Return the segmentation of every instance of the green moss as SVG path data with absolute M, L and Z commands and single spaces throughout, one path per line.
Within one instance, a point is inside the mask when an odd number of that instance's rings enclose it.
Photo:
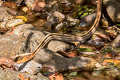
M 85 5 L 83 6 L 77 6 L 78 10 L 78 17 L 81 18 L 82 18 L 92 13 L 93 11 L 94 13 L 95 7 L 91 5 Z

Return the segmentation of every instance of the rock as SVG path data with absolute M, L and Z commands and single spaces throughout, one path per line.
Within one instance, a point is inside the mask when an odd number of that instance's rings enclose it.
M 24 35 L 26 38 L 28 36 L 27 40 L 25 41 L 22 49 L 24 49 L 21 51 L 25 52 L 30 53 L 28 52 L 32 52 L 43 39 L 45 37 L 46 33 L 38 31 L 33 30 L 29 30 L 25 32 Z M 49 49 L 55 52 L 60 51 L 62 51 L 60 50 L 64 51 L 70 48 L 70 45 L 64 42 L 55 40 L 53 41 L 53 40 L 49 42 L 51 43 L 48 43 L 48 49 Z
M 6 7 L 17 10 L 18 7 L 17 6 L 15 2 L 7 2 L 7 1 L 3 3 L 2 6 L 5 7 Z
M 1 49 L 0 53 L 0 57 L 4 57 L 3 56 L 7 57 L 12 58 L 16 55 L 19 54 L 19 53 L 21 49 L 22 44 L 23 46 L 23 41 L 24 43 L 27 37 L 23 36 L 23 34 L 27 29 L 31 29 L 33 26 L 30 24 L 22 24 L 24 25 L 19 25 L 18 28 L 17 26 L 13 32 L 13 34 L 10 34 L 10 32 L 8 32 L 4 35 L 0 36 L 0 45 L 3 45 L 1 46 L 0 47 L 0 51 Z
M 92 13 L 94 14 L 91 14 L 87 16 L 86 16 L 83 18 L 82 18 L 78 27 L 81 29 L 87 29 L 93 24 L 96 17 L 96 13 Z
M 14 18 L 13 17 L 12 15 L 8 13 L 8 9 L 10 8 L 4 7 L 0 7 L 0 21 L 3 21 L 10 18 Z
M 33 10 L 38 11 L 42 10 L 45 6 L 45 1 L 43 0 L 25 0 L 25 2 L 29 9 Z
M 64 57 L 57 53 L 53 52 L 48 49 L 43 49 L 39 50 L 39 51 L 35 56 L 33 60 L 34 60 L 39 63 L 42 64 L 43 67 L 42 68 L 43 72 L 45 68 L 45 72 L 50 72 L 51 73 L 58 72 L 66 70 L 78 69 L 88 67 L 86 66 L 90 63 L 88 62 L 91 62 L 91 59 L 86 57 L 80 57 L 80 56 L 72 58 L 68 58 Z
M 42 65 L 32 60 L 24 64 L 23 63 L 21 64 L 15 64 L 16 70 L 18 66 L 19 69 L 17 69 L 21 72 L 26 72 L 30 74 L 37 74 L 39 71 L 40 73 L 40 71 L 42 67 Z
M 30 24 L 21 24 L 23 25 L 18 25 L 12 32 L 12 34 L 16 34 L 17 35 L 25 33 L 26 31 L 32 29 L 34 27 Z M 7 34 L 11 33 L 9 32 L 11 31 L 7 32 Z
M 120 22 L 120 9 L 119 11 L 120 8 L 120 4 L 119 6 L 120 2 L 119 0 L 103 0 L 103 3 L 106 8 L 107 13 L 113 22 Z
M 54 29 L 56 26 L 58 24 L 64 21 L 62 20 L 65 20 L 65 15 L 60 12 L 56 11 L 54 13 L 49 15 L 47 18 L 47 22 L 45 23 L 45 27 L 51 30 L 51 31 L 54 30 Z
M 0 68 L 0 80 L 20 80 L 19 75 L 20 74 L 21 74 L 25 77 L 23 78 L 30 78 L 30 80 L 50 80 L 44 76 L 43 75 L 39 73 L 36 77 L 36 75 L 26 74 L 28 73 L 23 73 L 15 71 L 8 69 L 3 70 L 3 69 Z
M 43 19 L 39 19 L 39 20 L 33 22 L 32 25 L 37 28 L 40 29 L 44 28 L 44 26 L 46 22 L 47 21 Z
M 87 41 L 87 44 L 90 45 L 94 46 L 98 48 L 104 45 L 104 43 L 102 39 L 104 39 L 97 36 L 98 35 L 93 35 L 91 39 Z
M 37 74 L 38 78 L 37 80 L 50 80 L 48 78 L 44 76 L 40 73 Z
M 42 32 L 35 30 L 27 30 L 23 35 L 24 37 L 28 37 L 27 38 L 23 44 L 21 49 L 22 53 L 28 53 L 34 51 L 34 50 L 43 39 L 45 36 L 46 35 Z M 21 52 L 20 51 L 20 53 L 21 53 Z
M 0 45 L 3 45 L 1 46 L 0 47 L 0 57 L 4 56 L 7 57 L 12 58 L 16 55 L 27 52 L 32 52 L 38 45 L 43 39 L 47 33 L 41 32 L 33 29 L 33 26 L 30 24 L 22 24 L 24 25 L 20 25 L 15 28 L 12 33 L 11 35 L 9 30 L 9 32 L 8 32 L 4 35 L 0 36 Z M 56 41 L 52 41 L 50 45 L 49 46 L 50 49 L 56 51 L 65 50 L 69 48 L 68 44 L 65 43 L 60 41 Z M 57 48 L 55 47 L 58 46 Z M 57 42 L 57 44 L 55 43 Z
M 55 41 L 52 41 L 49 43 L 47 48 L 54 52 L 61 51 L 67 51 L 65 50 L 70 49 L 70 45 L 64 42 L 53 40 Z
M 17 54 L 19 51 L 22 45 L 22 42 L 26 39 L 22 37 L 17 35 L 10 35 L 12 36 L 8 35 L 2 35 L 4 36 L 0 36 L 0 46 L 1 44 L 0 48 L 1 52 L 0 50 L 0 57 L 4 57 L 3 56 L 11 58 L 16 55 L 17 55 Z
M 114 40 L 112 43 L 112 47 L 116 47 L 114 48 L 119 47 L 120 47 L 120 35 L 118 35 Z
M 78 4 L 82 4 L 86 1 L 84 0 L 75 0 L 75 3 Z
M 93 5 L 97 5 L 97 0 L 92 0 L 89 2 Z

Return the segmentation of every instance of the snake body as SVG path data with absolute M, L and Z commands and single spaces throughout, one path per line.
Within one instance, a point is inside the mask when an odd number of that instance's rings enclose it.
M 92 26 L 87 33 L 86 33 L 81 36 L 76 36 L 65 34 L 55 33 L 51 33 L 45 36 L 41 42 L 40 44 L 39 42 L 39 44 L 33 52 L 29 55 L 24 56 L 23 58 L 17 61 L 18 64 L 26 62 L 32 59 L 37 53 L 40 49 L 44 48 L 45 45 L 50 41 L 54 39 L 57 40 L 59 40 L 72 43 L 75 42 L 81 43 L 80 44 L 84 42 L 93 35 L 98 27 L 101 16 L 101 0 L 98 0 L 97 5 L 97 11 L 96 18 L 93 25 Z

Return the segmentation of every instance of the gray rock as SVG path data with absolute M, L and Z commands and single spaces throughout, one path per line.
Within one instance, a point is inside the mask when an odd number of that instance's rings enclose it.
M 42 64 L 42 68 L 44 69 L 44 67 L 46 71 L 44 72 L 48 72 L 52 73 L 62 71 L 70 69 L 69 70 L 84 68 L 88 65 L 91 60 L 90 58 L 84 57 L 80 57 L 80 56 L 72 58 L 68 58 L 64 57 L 57 53 L 53 52 L 48 49 L 41 49 L 35 56 L 33 60 L 34 60 L 39 63 Z
M 4 7 L 0 7 L 0 21 L 2 21 L 6 19 L 4 18 L 9 19 L 13 17 L 13 16 L 8 13 L 8 9 L 10 8 Z
M 39 11 L 43 8 L 45 7 L 45 3 L 44 0 L 25 0 L 25 3 L 29 9 L 37 11 Z
M 25 40 L 26 39 L 21 36 L 15 35 L 2 35 L 4 36 L 0 36 L 0 57 L 4 57 L 2 56 L 12 58 L 14 56 L 18 53 L 22 45 L 22 44 Z
M 38 78 L 37 80 L 50 80 L 44 76 L 40 73 L 37 74 Z
M 13 18 L 13 16 L 17 14 L 17 12 L 10 9 L 11 8 L 4 7 L 0 7 L 0 21 L 1 21 Z
M 25 53 L 27 52 L 28 53 L 34 51 L 34 50 L 43 39 L 45 36 L 46 35 L 42 32 L 34 30 L 27 30 L 23 35 L 24 37 L 28 37 L 27 38 L 23 44 L 22 49 L 21 47 L 21 52 L 22 50 L 24 54 Z
M 44 76 L 43 75 L 39 73 L 36 77 L 36 75 L 26 74 L 28 73 L 23 73 L 11 70 L 12 69 L 6 69 L 4 70 L 0 68 L 0 80 L 20 80 L 19 75 L 20 74 L 21 74 L 25 77 L 23 78 L 30 78 L 30 80 L 50 80 Z
M 91 14 L 87 16 L 85 16 L 85 17 L 81 19 L 79 26 L 80 27 L 89 27 L 93 24 L 96 17 L 96 13 L 92 13 L 94 14 Z
M 33 3 L 34 5 L 35 0 L 25 0 L 25 4 L 31 9 L 33 8 Z
M 27 37 L 28 35 L 28 37 L 23 46 L 24 51 L 23 49 L 23 51 L 28 53 L 33 51 L 37 46 L 41 41 L 42 43 L 43 38 L 45 37 L 46 33 L 38 31 L 31 30 L 27 30 L 24 34 L 23 36 Z M 48 49 L 49 49 L 55 52 L 60 51 L 64 51 L 70 48 L 70 45 L 64 42 L 55 40 L 53 40 L 49 42 L 48 45 Z
M 39 71 L 40 73 L 40 71 L 42 67 L 42 65 L 32 60 L 24 64 L 23 63 L 21 64 L 15 64 L 15 66 L 16 70 L 18 66 L 19 69 L 17 69 L 21 72 L 26 72 L 30 74 L 37 74 Z
M 120 34 L 113 40 L 112 45 L 112 47 L 116 47 L 114 48 L 120 47 Z
M 31 52 L 34 51 L 34 50 L 43 39 L 45 37 L 46 33 L 40 31 L 34 30 L 32 25 L 30 24 L 24 24 L 17 26 L 11 35 L 10 32 L 8 32 L 4 35 L 0 36 L 0 46 L 1 44 L 0 48 L 1 52 L 0 50 L 0 56 L 3 57 L 1 56 L 6 56 L 10 58 L 11 58 L 16 55 L 27 52 Z M 56 52 L 61 50 L 63 51 L 71 47 L 70 46 L 70 45 L 66 43 L 59 41 L 51 41 L 48 46 L 48 49 L 52 50 Z
M 61 51 L 67 51 L 65 50 L 70 49 L 70 45 L 64 42 L 60 41 L 53 40 L 55 41 L 52 41 L 49 43 L 47 48 L 54 52 Z
M 107 12 L 109 16 L 112 20 L 112 21 L 116 22 L 120 22 L 120 9 L 119 11 L 120 7 L 120 0 L 103 0 L 103 3 L 106 8 Z
M 25 30 L 28 30 L 32 28 L 33 26 L 30 24 L 22 24 L 24 25 L 19 25 L 18 28 L 17 26 L 13 32 L 13 34 L 10 34 L 10 32 L 8 32 L 4 35 L 1 35 L 0 38 L 0 51 L 1 49 L 0 53 L 0 57 L 5 56 L 11 58 L 15 57 L 14 56 L 19 54 L 21 50 L 21 46 L 23 45 L 23 41 L 24 43 L 27 37 L 23 36 L 23 33 L 27 31 Z
M 30 24 L 24 24 L 20 25 L 16 26 L 17 27 L 13 30 L 12 34 L 14 34 L 18 35 L 24 33 L 28 30 L 30 30 L 34 27 Z M 9 35 L 9 32 L 8 33 Z

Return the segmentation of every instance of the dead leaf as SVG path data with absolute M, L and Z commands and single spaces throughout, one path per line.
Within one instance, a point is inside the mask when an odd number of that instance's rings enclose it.
M 10 35 L 12 35 L 15 28 L 14 25 L 9 32 Z
M 108 21 L 105 19 L 101 19 L 101 21 L 102 27 L 107 28 L 109 25 Z
M 32 10 L 38 11 L 42 10 L 45 6 L 45 1 L 43 1 L 35 0 L 34 4 L 33 5 Z
M 8 58 L 4 57 L 0 58 L 0 65 L 4 68 L 15 68 L 12 66 L 16 63 L 14 61 Z
M 118 53 L 112 52 L 111 53 L 107 53 L 103 56 L 106 58 L 114 58 L 120 55 L 116 54 Z
M 94 34 L 101 38 L 103 38 L 107 40 L 111 41 L 109 37 L 106 35 L 102 33 L 98 32 L 97 32 Z
M 24 78 L 23 74 L 19 74 L 18 77 L 21 79 L 19 80 L 24 80 Z
M 75 52 L 69 52 L 67 56 L 71 58 L 78 56 L 77 55 L 77 53 Z
M 19 65 L 20 64 L 26 62 L 32 59 L 35 55 L 33 54 L 29 55 L 27 55 L 20 58 L 23 58 L 16 61 Z
M 96 49 L 94 46 L 82 44 L 78 47 L 81 48 L 88 48 L 93 50 L 97 50 Z
M 120 60 L 110 59 L 106 60 L 104 60 L 103 63 L 103 65 L 105 65 L 109 63 L 113 63 L 115 65 L 120 64 Z
M 51 80 L 64 80 L 64 78 L 62 74 L 60 73 L 57 73 L 50 75 L 49 78 Z
M 27 18 L 24 16 L 17 16 L 14 18 L 21 19 L 25 22 L 27 22 Z
M 107 30 L 105 30 L 109 35 L 111 37 L 115 38 L 117 35 L 117 31 L 112 27 L 108 27 Z
M 61 56 L 62 55 L 70 58 L 75 57 L 77 56 L 77 52 L 73 51 L 69 52 L 68 53 L 64 51 L 60 51 Z
M 13 9 L 17 9 L 17 6 L 15 2 L 5 2 L 1 5 L 4 7 L 8 7 Z
M 30 78 L 27 78 L 25 79 L 23 74 L 18 74 L 18 76 L 20 79 L 21 80 L 30 80 Z

